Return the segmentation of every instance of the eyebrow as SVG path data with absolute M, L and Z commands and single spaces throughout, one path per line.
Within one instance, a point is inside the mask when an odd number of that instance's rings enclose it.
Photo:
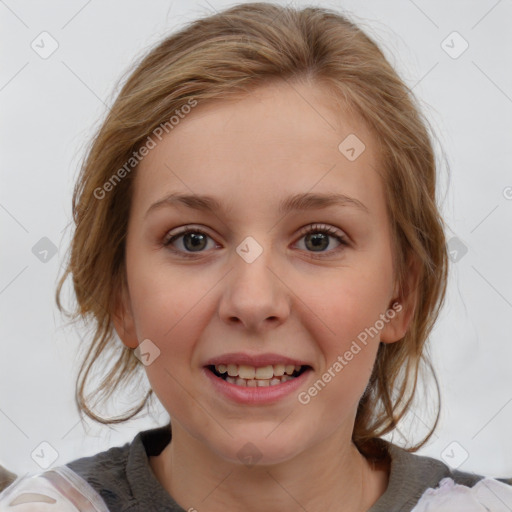
M 312 209 L 320 209 L 332 206 L 349 206 L 354 207 L 366 213 L 370 213 L 368 209 L 363 203 L 356 199 L 342 194 L 327 193 L 323 194 L 305 193 L 300 193 L 289 197 L 282 201 L 279 206 L 279 214 L 286 214 L 293 211 L 298 211 Z M 211 196 L 192 194 L 181 194 L 176 193 L 168 195 L 151 205 L 146 212 L 145 217 L 151 212 L 166 207 L 183 205 L 189 208 L 202 211 L 208 211 L 212 212 L 224 210 L 221 203 Z

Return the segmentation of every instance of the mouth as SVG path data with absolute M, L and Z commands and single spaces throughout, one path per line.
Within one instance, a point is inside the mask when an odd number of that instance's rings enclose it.
M 218 378 L 240 387 L 267 387 L 279 385 L 294 379 L 298 377 L 308 370 L 313 368 L 308 365 L 299 365 L 279 364 L 256 367 L 247 365 L 225 364 L 207 365 L 206 368 Z

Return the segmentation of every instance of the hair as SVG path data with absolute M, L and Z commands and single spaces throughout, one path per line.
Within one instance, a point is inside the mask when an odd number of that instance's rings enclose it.
M 112 321 L 120 291 L 126 284 L 125 243 L 136 165 L 133 160 L 159 126 L 169 126 L 168 118 L 194 100 L 203 103 L 243 97 L 255 88 L 280 81 L 306 80 L 326 87 L 343 106 L 357 113 L 373 133 L 379 146 L 380 162 L 393 241 L 395 278 L 402 292 L 415 294 L 416 306 L 406 335 L 396 343 L 380 343 L 371 377 L 358 406 L 352 439 L 358 447 L 393 430 L 410 409 L 417 391 L 418 373 L 422 362 L 432 371 L 439 401 L 434 425 L 420 443 L 406 449 L 416 451 L 427 442 L 437 426 L 440 412 L 440 395 L 438 382 L 428 354 L 427 340 L 444 300 L 447 278 L 447 256 L 443 222 L 436 204 L 436 166 L 430 128 L 411 90 L 399 77 L 375 42 L 344 15 L 329 9 L 314 7 L 298 9 L 266 3 L 247 3 L 195 21 L 162 41 L 142 58 L 126 81 L 87 150 L 73 193 L 72 205 L 74 229 L 67 266 L 58 283 L 56 295 L 57 305 L 62 314 L 60 295 L 67 276 L 72 275 L 77 304 L 70 317 L 93 320 L 94 336 L 81 363 L 76 383 L 76 400 L 80 414 L 104 424 L 120 423 L 131 419 L 144 408 L 152 394 L 151 388 L 139 404 L 120 416 L 105 419 L 93 411 L 90 400 L 95 397 L 106 401 L 123 382 L 130 382 L 142 366 L 133 351 L 116 339 Z M 84 393 L 93 367 L 110 350 L 118 358 L 90 395 Z M 406 287 L 406 278 L 414 265 L 418 269 L 418 280 L 413 289 Z M 133 169 L 125 168 L 128 161 Z

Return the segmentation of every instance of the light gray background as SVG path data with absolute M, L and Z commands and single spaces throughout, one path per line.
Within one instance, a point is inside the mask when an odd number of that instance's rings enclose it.
M 77 347 L 88 331 L 66 326 L 54 303 L 56 281 L 69 244 L 72 188 L 84 148 L 114 97 L 114 86 L 137 56 L 181 24 L 233 4 L 219 1 L 49 1 L 45 2 L 0 0 L 2 52 L 0 72 L 2 183 L 0 194 L 1 247 L 0 288 L 1 323 L 0 382 L 0 463 L 18 473 L 39 470 L 30 453 L 52 450 L 40 442 L 48 442 L 58 454 L 56 465 L 130 441 L 137 431 L 166 423 L 168 416 L 160 405 L 149 415 L 120 426 L 104 427 L 90 423 L 84 432 L 73 402 Z M 447 303 L 431 339 L 433 358 L 441 382 L 443 411 L 441 424 L 429 444 L 418 452 L 458 464 L 467 456 L 460 469 L 493 476 L 512 476 L 512 378 L 510 368 L 512 357 L 511 315 L 512 309 L 511 237 L 512 213 L 512 65 L 511 0 L 453 1 L 399 0 L 295 2 L 344 9 L 383 46 L 387 56 L 419 97 L 447 155 L 450 172 L 439 154 L 442 208 L 450 229 L 447 237 L 456 237 L 469 251 L 452 266 Z M 48 59 L 42 59 L 30 46 L 43 30 L 49 32 L 60 46 Z M 456 30 L 470 46 L 458 59 L 448 55 L 440 44 Z M 45 264 L 31 250 L 42 237 L 48 237 L 59 249 Z M 418 407 L 414 427 L 403 429 L 410 442 L 419 440 L 429 415 Z M 462 41 L 451 38 L 446 41 L 457 51 Z M 397 434 L 391 439 L 401 445 L 404 440 Z

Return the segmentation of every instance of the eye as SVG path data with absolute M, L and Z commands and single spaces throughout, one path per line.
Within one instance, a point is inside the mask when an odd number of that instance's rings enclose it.
M 320 253 L 328 253 L 327 255 L 337 252 L 349 244 L 344 233 L 330 226 L 322 224 L 314 224 L 305 228 L 301 232 L 301 239 L 304 238 L 306 250 L 309 252 Z M 332 238 L 336 239 L 339 244 L 335 249 L 328 251 L 325 250 L 329 245 Z M 324 257 L 324 255 L 322 254 L 314 257 Z
M 170 250 L 186 257 L 194 257 L 194 253 L 200 253 L 206 248 L 208 239 L 213 240 L 208 234 L 194 227 L 186 226 L 183 230 L 177 233 L 169 233 L 164 239 L 162 243 L 165 247 L 169 248 Z M 176 241 L 181 248 L 177 249 L 175 245 Z
M 304 228 L 301 232 L 301 240 L 304 239 L 305 243 L 305 251 L 315 253 L 327 253 L 326 256 L 339 251 L 348 246 L 348 242 L 344 233 L 331 226 L 320 224 L 314 224 Z M 192 226 L 185 226 L 182 230 L 176 233 L 168 233 L 161 244 L 168 249 L 185 257 L 195 257 L 195 253 L 203 253 L 207 248 L 209 239 L 214 243 L 212 248 L 219 247 L 208 234 L 201 230 Z M 326 250 L 330 244 L 330 239 L 335 239 L 339 245 L 335 248 L 331 250 Z M 312 255 L 312 257 L 320 258 L 324 256 L 324 254 Z

